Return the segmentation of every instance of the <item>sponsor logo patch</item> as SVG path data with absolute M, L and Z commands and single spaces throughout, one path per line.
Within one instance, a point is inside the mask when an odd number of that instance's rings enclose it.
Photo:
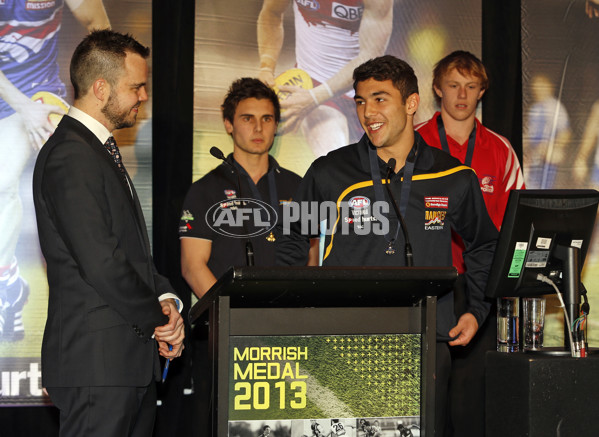
M 316 11 L 320 9 L 320 4 L 318 1 L 314 0 L 296 0 L 296 3 L 304 7 L 309 8 Z
M 188 231 L 193 229 L 191 224 L 188 222 L 194 221 L 194 217 L 192 213 L 188 210 L 183 210 L 182 215 L 180 220 L 185 222 L 185 224 L 179 226 L 179 232 L 181 233 L 185 233 Z
M 448 209 L 449 197 L 432 196 L 425 196 L 424 201 L 425 208 L 439 208 Z
M 369 204 L 371 203 L 369 198 L 362 196 L 356 196 L 349 199 L 348 203 L 350 207 L 350 208 L 357 209 L 362 209 L 366 208 L 371 205 Z
M 233 199 L 237 197 L 236 195 L 236 191 L 232 189 L 226 189 L 225 188 L 224 193 L 227 199 Z
M 332 17 L 340 20 L 349 21 L 353 22 L 361 20 L 364 8 L 357 6 L 350 6 L 332 1 L 331 10 Z
M 354 196 L 348 200 L 348 204 L 350 208 L 348 215 L 345 219 L 345 223 L 353 223 L 356 227 L 360 229 L 364 229 L 364 223 L 367 221 L 377 220 L 371 216 L 370 208 L 371 202 L 369 198 L 362 196 Z
M 494 193 L 494 189 L 495 179 L 493 176 L 485 176 L 480 179 L 480 187 L 482 192 L 491 194 Z
M 56 4 L 56 1 L 54 0 L 49 1 L 45 0 L 30 0 L 26 2 L 26 10 L 40 10 L 54 8 Z M 2 3 L 0 4 L 4 4 L 3 0 L 0 0 Z
M 181 220 L 188 221 L 193 221 L 194 219 L 194 217 L 192 213 L 188 210 L 184 210 L 181 217 Z
M 433 211 L 425 211 L 425 225 L 424 223 L 425 230 L 444 230 L 444 222 L 447 212 L 442 210 L 435 210 Z

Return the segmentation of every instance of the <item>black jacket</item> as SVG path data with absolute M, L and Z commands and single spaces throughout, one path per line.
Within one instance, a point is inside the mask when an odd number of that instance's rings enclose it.
M 174 292 L 167 279 L 157 274 L 150 253 L 150 247 L 140 206 L 134 188 L 128 184 L 96 136 L 77 120 L 66 115 L 41 151 L 36 162 L 33 181 L 34 200 L 41 248 L 47 263 L 49 290 L 48 316 L 42 346 L 42 383 L 48 387 L 104 386 L 146 386 L 160 373 L 156 342 L 151 339 L 155 327 L 166 324 L 167 318 L 162 313 L 158 298 L 161 293 Z
M 463 238 L 466 248 L 464 254 L 469 303 L 468 311 L 475 316 L 480 326 L 488 314 L 489 306 L 484 297 L 484 289 L 491 264 L 497 237 L 497 231 L 488 215 L 474 171 L 446 153 L 428 146 L 417 133 L 415 165 L 406 213 L 404 218 L 414 255 L 414 266 L 451 266 L 451 231 L 455 231 Z M 394 236 L 398 222 L 392 206 L 380 221 L 373 209 L 376 197 L 371 174 L 369 156 L 370 142 L 365 135 L 359 142 L 334 151 L 314 161 L 303 179 L 295 198 L 296 202 L 313 202 L 330 206 L 320 208 L 321 220 L 326 217 L 329 225 L 334 224 L 326 237 L 323 266 L 405 266 L 403 253 L 404 241 L 402 232 L 398 232 L 395 244 L 396 255 L 387 255 L 388 238 Z M 283 265 L 305 265 L 309 244 L 309 237 L 317 237 L 318 233 L 302 234 L 301 219 L 290 224 L 289 229 L 282 229 L 285 234 L 277 243 L 277 261 Z M 438 304 L 438 339 L 448 340 L 447 332 L 456 324 L 453 309 L 453 297 L 451 293 L 440 298 Z M 400 204 L 403 170 L 391 177 L 391 189 Z M 389 235 L 378 235 L 372 230 L 384 224 L 385 216 L 389 224 Z M 377 157 L 381 179 L 386 179 L 386 164 Z M 370 205 L 370 211 L 364 212 L 366 203 Z M 304 228 L 308 219 L 303 214 Z M 384 200 L 389 201 L 385 189 Z

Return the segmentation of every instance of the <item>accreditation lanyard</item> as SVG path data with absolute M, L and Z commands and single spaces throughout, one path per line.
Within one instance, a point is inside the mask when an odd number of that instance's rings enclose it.
M 269 203 L 276 212 L 279 213 L 279 203 L 277 189 L 275 179 L 275 173 L 276 169 L 273 164 L 273 168 L 269 168 L 267 175 L 270 201 Z M 233 159 L 236 167 L 240 174 L 244 175 L 247 180 L 251 190 L 253 198 L 258 200 L 263 201 L 262 197 L 257 186 L 244 168 Z M 271 243 L 276 241 L 275 235 L 271 230 L 265 239 Z M 240 191 L 241 187 L 239 187 Z M 239 193 L 240 197 L 241 193 Z
M 415 163 L 416 147 L 413 146 L 409 153 L 404 166 L 404 172 L 399 209 L 401 214 L 405 219 L 409 201 L 411 186 Z M 375 147 L 368 146 L 371 176 L 373 183 L 375 195 L 375 201 L 380 202 L 385 201 L 385 196 L 382 184 L 381 175 L 379 164 L 379 159 Z M 392 255 L 395 251 L 392 246 L 397 238 L 401 224 L 398 217 L 397 222 L 397 227 L 393 236 L 391 237 L 389 232 L 385 234 L 385 238 L 388 243 L 388 248 L 386 253 Z
M 462 163 L 471 168 L 472 159 L 474 151 L 476 138 L 476 121 L 474 127 L 471 132 L 468 140 L 468 144 L 466 156 L 465 161 Z M 437 126 L 440 140 L 443 151 L 453 156 L 450 151 L 447 139 L 446 133 L 441 114 L 437 118 Z
M 270 168 L 267 174 L 270 200 L 269 203 L 274 209 L 274 210 L 278 212 L 279 203 L 276 184 L 275 179 L 275 174 L 274 174 L 276 170 L 273 165 L 273 168 Z M 264 201 L 256 185 L 251 178 L 244 168 L 235 161 L 234 161 L 236 167 L 241 174 L 245 176 L 251 189 L 253 198 L 258 199 L 256 200 Z M 238 194 L 241 196 L 241 193 Z

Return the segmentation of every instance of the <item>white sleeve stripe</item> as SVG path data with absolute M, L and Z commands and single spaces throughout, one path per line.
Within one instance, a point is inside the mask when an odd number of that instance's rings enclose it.
M 488 132 L 496 136 L 507 149 L 508 153 L 504 175 L 504 180 L 507 179 L 506 188 L 506 192 L 512 189 L 521 189 L 524 185 L 524 179 L 517 156 L 512 146 L 506 138 L 487 128 Z

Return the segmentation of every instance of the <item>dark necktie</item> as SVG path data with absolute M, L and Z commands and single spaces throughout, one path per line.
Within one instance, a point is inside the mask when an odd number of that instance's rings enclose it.
M 122 160 L 120 152 L 116 144 L 116 142 L 113 136 L 110 136 L 104 144 L 104 146 L 108 152 L 109 152 L 124 178 L 126 179 L 126 172 Z

